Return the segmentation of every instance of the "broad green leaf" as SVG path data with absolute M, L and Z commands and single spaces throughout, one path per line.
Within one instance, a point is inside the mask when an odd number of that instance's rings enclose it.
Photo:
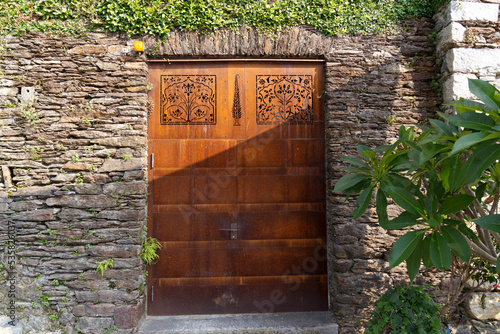
M 390 152 L 390 148 L 394 146 L 392 144 L 390 145 L 383 145 L 375 147 L 373 150 L 375 153 Z
M 438 211 L 441 214 L 447 214 L 456 213 L 459 211 L 464 210 L 474 201 L 475 197 L 464 194 L 458 194 L 447 198 L 441 205 Z
M 500 274 L 500 255 L 497 259 L 496 266 L 496 272 Z
M 500 157 L 500 145 L 496 144 L 496 140 L 492 140 L 486 141 L 477 146 L 477 147 L 472 154 L 468 159 L 461 171 L 461 178 L 465 178 L 465 182 L 468 184 L 474 183 L 476 181 L 480 178 L 483 171 L 495 163 Z
M 500 214 L 492 214 L 487 216 L 481 217 L 473 221 L 476 223 L 476 224 L 490 231 L 500 233 Z
M 421 238 L 417 244 L 414 250 L 411 254 L 406 260 L 407 269 L 409 277 L 412 283 L 418 273 L 420 267 L 422 254 L 422 247 L 421 247 L 423 242 Z
M 478 237 L 477 234 L 468 227 L 467 228 L 467 224 L 463 222 L 459 222 L 459 223 L 457 226 L 458 230 L 465 236 L 471 240 L 474 241 L 478 241 Z
M 399 150 L 392 154 L 386 155 L 385 155 L 381 158 L 380 163 L 381 165 L 386 167 L 387 168 L 397 163 L 398 158 L 406 159 L 405 158 L 405 156 L 407 152 L 404 150 Z M 392 161 L 396 160 L 396 162 L 394 162 Z
M 429 234 L 423 239 L 422 246 L 422 261 L 424 265 L 426 268 L 427 269 L 433 265 L 430 256 L 430 249 L 431 235 Z
M 427 220 L 427 223 L 432 227 L 436 227 L 440 226 L 440 224 L 435 218 L 431 218 Z
M 466 175 L 468 174 L 464 174 L 462 173 L 463 169 L 463 166 L 462 166 L 460 157 L 457 155 L 455 156 L 454 156 L 449 159 L 450 163 L 450 169 L 448 183 L 449 181 L 449 190 L 453 193 L 460 188 L 465 181 Z
M 353 214 L 353 218 L 356 219 L 358 218 L 365 212 L 369 205 L 371 200 L 373 190 L 375 186 L 373 184 L 372 186 L 363 190 L 359 196 L 356 203 L 358 208 L 354 210 Z
M 498 94 L 498 90 L 494 86 L 489 83 L 482 80 L 476 79 L 468 79 L 470 92 L 478 97 L 487 105 L 497 111 L 500 107 L 500 102 L 496 96 Z
M 365 151 L 361 153 L 363 154 L 362 155 L 368 158 L 373 164 L 378 165 L 378 157 L 376 153 L 372 151 Z
M 437 232 L 434 232 L 431 237 L 430 248 L 430 256 L 433 263 L 437 268 L 442 270 L 446 269 L 450 267 L 452 262 L 452 256 L 451 251 L 446 241 L 442 235 Z
M 390 268 L 393 268 L 408 258 L 422 239 L 424 235 L 424 231 L 418 230 L 420 231 L 412 231 L 408 232 L 397 240 L 394 245 L 391 252 L 389 261 L 390 265 Z
M 414 151 L 419 152 L 422 150 L 422 147 L 419 145 L 411 141 L 405 141 L 405 144 L 412 148 Z
M 457 107 L 457 113 L 463 112 L 467 112 L 482 111 L 488 110 L 492 108 L 490 108 L 484 104 L 479 102 L 464 99 L 460 99 L 460 100 L 451 101 L 445 104 L 446 105 L 454 106 Z
M 385 194 L 382 189 L 379 188 L 377 192 L 376 199 L 376 210 L 379 221 L 381 225 L 387 222 L 388 221 L 387 206 L 387 199 Z
M 334 188 L 334 192 L 340 192 L 345 190 L 365 180 L 369 180 L 369 176 L 360 174 L 347 174 L 340 178 L 337 182 Z
M 352 173 L 367 173 L 371 172 L 371 169 L 367 168 L 369 167 L 364 168 L 351 166 L 348 166 L 343 168 L 344 171 Z
M 368 165 L 361 159 L 355 157 L 349 156 L 343 156 L 342 158 L 341 156 L 341 161 L 346 162 L 355 166 L 362 167 L 368 167 Z
M 425 216 L 425 211 L 421 204 L 417 201 L 413 195 L 405 189 L 399 187 L 389 186 L 391 187 L 386 187 L 385 191 L 397 204 L 410 213 L 418 215 Z
M 483 197 L 487 189 L 487 183 L 481 183 L 476 187 L 475 192 L 476 199 L 481 200 Z
M 445 190 L 449 190 L 450 188 L 449 180 L 450 172 L 451 167 L 450 164 L 453 158 L 451 159 L 445 159 L 442 165 L 440 173 L 438 175 Z
M 369 146 L 363 145 L 359 145 L 358 144 L 357 149 L 358 154 L 363 155 L 363 152 L 368 151 L 373 152 L 371 148 Z
M 449 126 L 445 123 L 439 120 L 434 119 L 430 119 L 429 121 L 434 128 L 440 131 L 445 135 L 450 137 L 454 135 Z
M 446 147 L 445 145 L 437 144 L 432 144 L 425 146 L 423 150 L 420 152 L 419 161 L 419 165 L 421 165 L 427 162 L 442 151 Z
M 450 123 L 456 126 L 463 127 L 466 129 L 471 129 L 481 131 L 486 131 L 490 130 L 495 124 L 494 120 L 484 114 L 473 112 L 467 112 L 452 116 L 449 120 Z
M 458 257 L 466 262 L 470 261 L 471 253 L 470 247 L 465 239 L 461 233 L 456 229 L 450 226 L 441 226 L 441 230 L 445 239 L 449 246 L 455 254 Z
M 411 226 L 415 225 L 420 223 L 414 218 L 414 217 L 406 215 L 403 214 L 391 220 L 384 222 L 380 222 L 380 226 L 385 229 L 390 230 L 398 230 Z
M 474 132 L 476 133 L 471 133 L 461 137 L 456 141 L 450 154 L 451 155 L 453 155 L 463 150 L 484 140 L 491 134 L 487 132 Z

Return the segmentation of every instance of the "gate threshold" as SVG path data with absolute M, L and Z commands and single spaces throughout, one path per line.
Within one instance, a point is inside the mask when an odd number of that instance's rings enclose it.
M 338 326 L 330 312 L 324 312 L 271 313 L 249 314 L 205 315 L 167 316 L 147 316 L 141 323 L 139 327 L 138 334 L 215 334 L 283 334 L 338 334 Z

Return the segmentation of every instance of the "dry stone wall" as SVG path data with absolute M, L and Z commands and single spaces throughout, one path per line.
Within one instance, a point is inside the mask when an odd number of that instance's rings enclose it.
M 437 54 L 442 63 L 443 101 L 447 102 L 461 98 L 473 99 L 477 98 L 470 91 L 468 85 L 468 79 L 480 79 L 489 82 L 500 89 L 500 45 L 499 0 L 489 0 L 494 3 L 470 2 L 462 2 L 452 1 L 435 16 L 437 40 Z M 483 333 L 497 333 L 500 325 L 498 321 L 500 313 L 499 294 L 489 285 L 482 287 L 483 291 L 475 293 L 465 302 L 465 307 L 469 315 L 473 320 L 471 322 L 475 328 Z M 453 108 L 449 107 L 448 112 L 454 112 Z
M 2 169 L 2 184 L 0 189 L 1 243 L 8 242 L 8 226 L 15 226 L 17 234 L 15 240 L 17 305 L 25 308 L 16 312 L 26 329 L 47 330 L 59 322 L 47 319 L 49 313 L 55 314 L 72 334 L 79 328 L 86 333 L 101 333 L 107 328 L 118 329 L 118 333 L 132 333 L 144 312 L 144 268 L 139 258 L 141 226 L 145 221 L 146 198 L 147 82 L 146 57 L 164 59 L 201 57 L 236 58 L 320 58 L 325 60 L 325 120 L 327 141 L 329 289 L 332 311 L 337 317 L 341 333 L 361 332 L 360 321 L 366 320 L 373 298 L 382 294 L 387 286 L 405 278 L 404 267 L 388 270 L 388 255 L 395 236 L 379 228 L 373 211 L 354 222 L 351 217 L 356 202 L 332 191 L 334 184 L 343 174 L 340 157 L 355 153 L 357 144 L 378 145 L 392 141 L 400 124 L 418 124 L 433 116 L 441 100 L 431 86 L 439 70 L 434 57 L 434 44 L 427 38 L 433 31 L 433 22 L 427 18 L 407 22 L 401 33 L 384 36 L 349 36 L 329 38 L 307 28 L 294 28 L 270 38 L 247 26 L 235 31 L 218 31 L 211 35 L 174 31 L 163 41 L 145 36 L 146 58 L 125 50 L 128 42 L 116 35 L 90 34 L 79 37 L 66 37 L 37 34 L 2 38 L 0 90 L 0 165 Z M 97 263 L 113 258 L 113 267 L 101 273 L 95 271 Z M 9 309 L 8 288 L 1 288 L 0 309 Z M 440 279 L 428 273 L 418 279 L 439 285 Z M 11 277 L 8 271 L 2 270 L 2 284 Z M 8 256 L 9 247 L 5 245 L 3 256 Z
M 0 60 L 0 161 L 2 176 L 0 187 L 0 243 L 6 252 L 9 226 L 15 226 L 16 236 L 12 240 L 15 253 L 15 269 L 2 271 L 0 309 L 7 310 L 10 298 L 4 284 L 5 280 L 15 278 L 16 314 L 25 330 L 47 331 L 58 328 L 59 322 L 72 334 L 79 328 L 85 333 L 101 333 L 108 328 L 118 328 L 120 333 L 131 333 L 144 312 L 143 300 L 145 279 L 143 266 L 139 257 L 142 226 L 145 222 L 147 187 L 145 175 L 147 138 L 147 66 L 144 58 L 130 51 L 127 40 L 101 34 L 90 34 L 80 37 L 69 37 L 30 34 L 20 37 L 6 36 L 2 38 L 2 54 Z M 95 270 L 98 263 L 113 259 L 113 267 L 102 274 Z M 7 267 L 7 251 L 0 262 Z
M 356 221 L 352 220 L 352 212 L 355 207 L 355 198 L 345 202 L 344 196 L 332 192 L 335 183 L 344 173 L 340 157 L 355 154 L 357 145 L 362 144 L 373 146 L 388 143 L 395 138 L 397 130 L 401 124 L 413 125 L 424 122 L 435 115 L 441 100 L 436 91 L 431 88 L 432 82 L 438 78 L 439 70 L 434 57 L 435 46 L 428 36 L 432 35 L 434 24 L 430 19 L 408 21 L 401 33 L 387 36 L 357 36 L 328 38 L 312 30 L 297 27 L 270 38 L 251 28 L 242 28 L 236 31 L 220 31 L 208 36 L 191 33 L 172 32 L 165 42 L 153 39 L 146 39 L 148 57 L 167 58 L 197 57 L 293 58 L 320 58 L 325 60 L 325 117 L 327 145 L 328 200 L 327 207 L 330 306 L 340 325 L 340 333 L 354 333 L 362 331 L 361 321 L 366 320 L 374 299 L 380 296 L 388 285 L 404 280 L 406 275 L 404 266 L 388 270 L 388 256 L 396 235 L 379 228 L 373 210 Z M 434 274 L 419 277 L 419 281 L 431 283 L 438 287 L 446 283 Z

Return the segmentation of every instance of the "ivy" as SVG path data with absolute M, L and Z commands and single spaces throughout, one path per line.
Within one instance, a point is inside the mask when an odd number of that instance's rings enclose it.
M 203 0 L 23 0 L 3 0 L 0 4 L 0 35 L 11 34 L 22 34 L 30 31 L 61 32 L 69 34 L 76 34 L 88 30 L 102 29 L 113 32 L 123 32 L 129 35 L 138 34 L 146 34 L 164 36 L 173 30 L 211 32 L 221 28 L 235 28 L 246 25 L 255 27 L 262 31 L 269 32 L 281 31 L 292 26 L 308 26 L 314 28 L 327 35 L 380 33 L 393 31 L 398 23 L 412 17 L 431 16 L 446 0 Z

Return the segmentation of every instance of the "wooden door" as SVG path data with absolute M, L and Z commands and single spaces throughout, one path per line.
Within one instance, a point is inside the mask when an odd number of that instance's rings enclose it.
M 148 315 L 281 312 L 327 310 L 327 278 L 325 236 L 325 160 L 324 119 L 322 105 L 323 68 L 321 62 L 262 62 L 224 61 L 192 62 L 150 63 L 150 80 L 154 86 L 150 95 L 155 107 L 149 118 L 149 152 L 152 157 L 150 166 L 149 231 L 163 245 L 159 260 L 149 271 Z

